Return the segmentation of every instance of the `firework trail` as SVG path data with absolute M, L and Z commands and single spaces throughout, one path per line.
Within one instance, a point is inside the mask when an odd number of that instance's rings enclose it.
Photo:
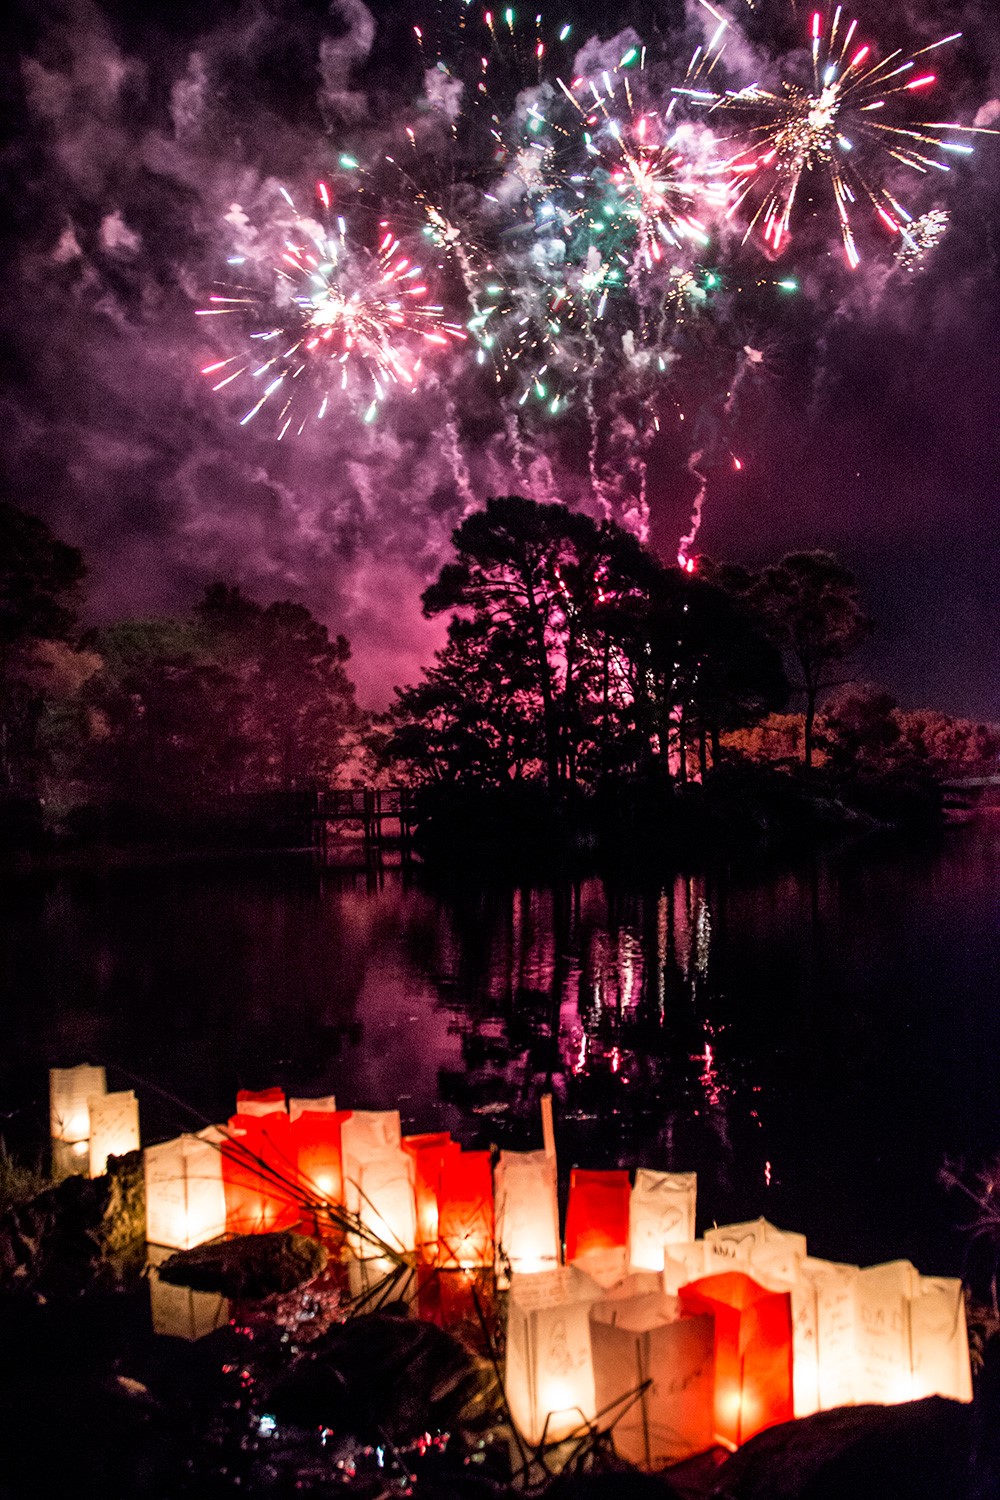
M 689 554 L 697 539 L 701 524 L 703 508 L 707 493 L 708 479 L 698 468 L 704 453 L 700 450 L 692 454 L 688 464 L 688 472 L 699 482 L 693 505 L 688 532 L 680 538 L 677 560 L 678 564 L 683 571 L 690 573 L 694 571 L 694 561 Z
M 458 429 L 456 409 L 453 399 L 449 397 L 446 404 L 446 417 L 444 425 L 445 443 L 445 451 L 458 492 L 464 504 L 463 514 L 467 514 L 476 507 L 476 500 L 472 489 L 470 472 L 462 452 Z
M 524 449 L 517 411 L 509 408 L 505 413 L 505 433 L 512 458 L 512 467 L 515 479 L 522 490 L 527 488 L 528 482 L 524 466 Z

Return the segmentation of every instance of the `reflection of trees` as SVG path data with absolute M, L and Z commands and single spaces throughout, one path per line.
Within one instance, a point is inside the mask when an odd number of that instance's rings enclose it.
M 549 1090 L 555 1094 L 563 1161 L 607 1165 L 641 1162 L 682 1167 L 728 1156 L 734 1081 L 718 1022 L 713 1019 L 712 961 L 713 895 L 701 878 L 679 877 L 656 892 L 613 894 L 597 879 L 546 890 L 522 889 L 454 897 L 448 942 L 458 965 L 438 987 L 461 1038 L 463 1069 L 440 1073 L 441 1095 L 464 1110 L 495 1116 L 494 1138 L 508 1147 L 525 1148 L 539 1143 L 540 1097 Z

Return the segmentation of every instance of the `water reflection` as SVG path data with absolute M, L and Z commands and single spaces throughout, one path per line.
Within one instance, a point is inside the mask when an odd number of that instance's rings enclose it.
M 699 1173 L 699 1225 L 761 1214 L 808 1233 L 819 1255 L 865 1261 L 911 1254 L 927 1271 L 953 1271 L 957 1252 L 933 1178 L 943 1156 L 985 1158 L 1000 1150 L 994 1105 L 1000 1055 L 1000 833 L 986 825 L 938 848 L 859 850 L 751 879 L 679 877 L 642 889 L 594 880 L 554 887 L 441 889 L 391 873 L 375 884 L 294 862 L 113 872 L 23 880 L 1 892 L 0 971 L 8 1045 L 0 1050 L 0 1134 L 45 1138 L 46 1068 L 89 1060 L 108 1064 L 110 1089 L 137 1087 L 146 1139 L 163 1139 L 197 1123 L 175 1101 L 192 1105 L 202 1122 L 227 1118 L 237 1088 L 279 1084 L 295 1096 L 336 1094 L 343 1107 L 400 1108 L 406 1130 L 450 1129 L 467 1146 L 540 1146 L 540 1097 L 553 1092 L 562 1167 L 641 1165 Z

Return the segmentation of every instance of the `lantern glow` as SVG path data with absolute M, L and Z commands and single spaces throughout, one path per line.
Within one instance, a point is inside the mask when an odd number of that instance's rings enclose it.
M 90 1127 L 89 1148 L 89 1171 L 92 1178 L 105 1175 L 109 1156 L 122 1156 L 139 1149 L 140 1141 L 138 1103 L 133 1090 L 91 1095 L 87 1101 Z
M 501 1151 L 495 1179 L 497 1226 L 497 1252 L 500 1269 L 521 1275 L 550 1271 L 558 1267 L 560 1262 L 559 1226 L 555 1159 L 543 1151 L 522 1153 Z
M 107 1092 L 105 1068 L 82 1064 L 76 1067 L 65 1069 L 50 1069 L 50 1133 L 53 1140 L 74 1145 L 88 1141 L 90 1136 L 90 1115 L 88 1101 L 90 1097 L 103 1095 Z
M 589 1306 L 601 1296 L 600 1287 L 575 1267 L 570 1266 L 544 1272 L 513 1275 L 509 1298 L 505 1378 L 505 1388 L 512 1419 L 524 1438 L 533 1445 L 559 1442 L 592 1421 L 595 1415 L 595 1390 L 590 1337 Z
M 587 1171 L 574 1168 L 571 1173 L 566 1223 L 566 1258 L 568 1262 L 596 1253 L 624 1251 L 628 1242 L 630 1186 L 628 1173 L 624 1171 Z
M 187 1134 L 166 1142 L 146 1148 L 144 1154 L 146 1194 L 147 1238 L 153 1244 L 180 1250 L 189 1249 L 225 1234 L 227 1220 L 221 1148 L 225 1137 L 216 1127 L 210 1127 L 197 1135 Z
M 677 1174 L 637 1168 L 630 1200 L 629 1219 L 629 1261 L 633 1267 L 655 1271 L 664 1270 L 664 1246 L 690 1242 L 694 1240 L 697 1179 L 694 1173 Z
M 711 1314 L 715 1320 L 715 1438 L 726 1447 L 734 1448 L 767 1427 L 793 1419 L 792 1322 L 789 1292 L 771 1292 L 741 1272 L 734 1271 L 706 1277 L 679 1289 L 681 1312 Z
M 444 1268 L 472 1268 L 492 1265 L 494 1261 L 494 1213 L 491 1159 L 488 1151 L 467 1152 L 456 1148 L 443 1155 L 440 1192 L 438 1264 Z

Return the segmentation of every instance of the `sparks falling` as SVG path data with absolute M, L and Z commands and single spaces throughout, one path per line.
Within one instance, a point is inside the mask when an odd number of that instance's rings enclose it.
M 919 175 L 949 171 L 954 158 L 972 154 L 968 137 L 977 129 L 953 123 L 914 123 L 910 117 L 913 97 L 932 89 L 938 78 L 926 65 L 927 56 L 958 41 L 962 33 L 950 34 L 908 56 L 898 48 L 878 61 L 871 46 L 858 38 L 858 21 L 847 19 L 841 5 L 831 14 L 815 11 L 810 22 L 810 84 L 784 81 L 778 94 L 755 85 L 717 93 L 685 87 L 677 92 L 697 103 L 747 119 L 746 144 L 729 160 L 737 190 L 730 217 L 748 205 L 753 209 L 745 234 L 759 230 L 768 248 L 777 254 L 789 239 L 796 204 L 808 175 L 825 174 L 831 190 L 846 258 L 853 269 L 860 261 L 853 217 L 859 205 L 870 208 L 890 235 L 903 236 L 914 217 L 886 182 L 886 168 L 896 161 Z

